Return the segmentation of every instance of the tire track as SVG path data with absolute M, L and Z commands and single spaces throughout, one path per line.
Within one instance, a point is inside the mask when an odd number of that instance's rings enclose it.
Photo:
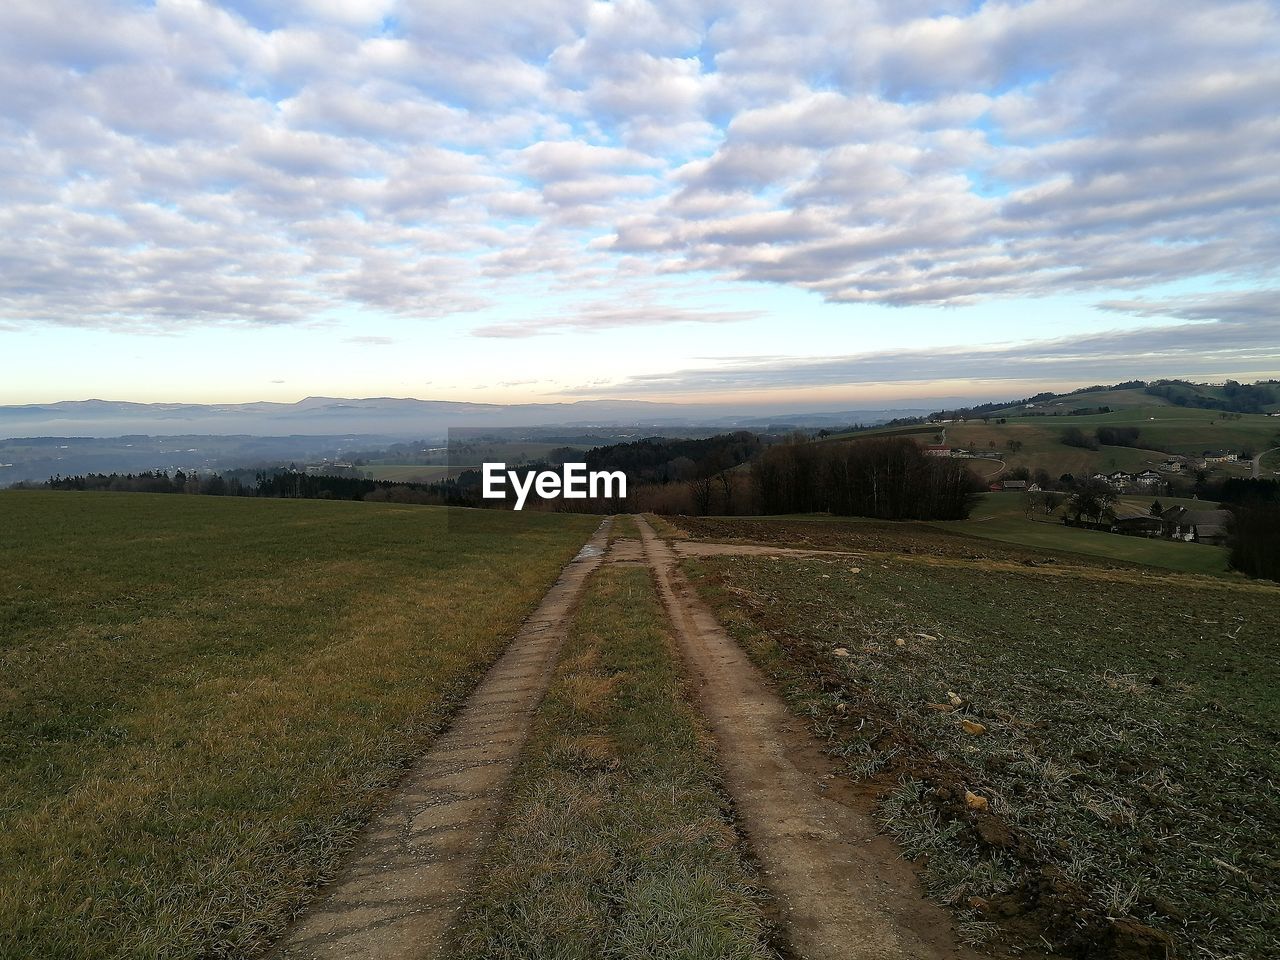
M 448 729 L 408 771 L 385 810 L 370 825 L 345 868 L 314 905 L 297 920 L 269 956 L 276 960 L 399 960 L 440 956 L 450 924 L 466 895 L 478 857 L 494 834 L 506 785 L 528 735 L 532 718 L 545 691 L 572 613 L 589 575 L 601 562 L 612 521 L 605 521 L 557 580 L 464 705 Z
M 806 960 L 954 960 L 978 955 L 957 946 L 949 914 L 925 897 L 910 865 L 902 859 L 895 844 L 881 833 L 866 807 L 819 748 L 805 725 L 789 713 L 739 647 L 726 634 L 708 607 L 697 597 L 679 569 L 677 554 L 638 516 L 645 555 L 686 660 L 701 689 L 702 704 L 718 744 L 721 764 L 745 834 L 779 905 L 787 938 L 794 951 Z

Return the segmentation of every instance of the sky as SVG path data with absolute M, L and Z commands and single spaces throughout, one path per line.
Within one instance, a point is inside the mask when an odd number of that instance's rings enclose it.
M 5 0 L 0 22 L 0 404 L 79 399 L 212 402 L 382 396 L 500 402 L 627 398 L 820 409 L 940 396 L 994 398 L 1131 378 L 1246 379 L 1280 375 L 1280 3 L 1186 0 L 1034 0 L 1030 2 L 579 0 Z

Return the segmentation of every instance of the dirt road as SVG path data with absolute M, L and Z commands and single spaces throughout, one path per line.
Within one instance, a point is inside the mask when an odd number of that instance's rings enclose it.
M 924 898 L 914 873 L 869 816 L 869 800 L 839 775 L 802 722 L 790 713 L 688 585 L 678 566 L 678 556 L 734 552 L 832 556 L 828 551 L 794 551 L 755 546 L 668 545 L 640 518 L 641 541 L 619 539 L 609 546 L 607 521 L 566 569 L 446 732 L 406 776 L 386 810 L 369 828 L 348 865 L 315 905 L 297 921 L 271 955 L 276 960 L 411 960 L 442 957 L 450 926 L 463 903 L 480 856 L 495 832 L 507 782 L 518 760 L 586 579 L 609 549 L 608 562 L 650 567 L 716 739 L 721 764 L 752 854 L 760 861 L 790 953 L 805 960 L 969 960 L 978 955 L 958 948 L 948 914 Z
M 505 787 L 527 737 L 532 716 L 542 698 L 574 608 L 589 575 L 601 561 L 611 524 L 606 521 L 556 582 L 475 691 L 448 730 L 408 772 L 385 811 L 369 828 L 346 868 L 312 909 L 297 921 L 271 956 L 280 960 L 331 960 L 402 960 L 440 956 L 446 932 L 465 895 L 477 858 L 493 834 Z
M 978 956 L 957 946 L 949 915 L 924 897 L 914 873 L 869 815 L 869 801 L 838 775 L 803 723 L 791 714 L 688 584 L 677 564 L 677 552 L 639 518 L 644 552 L 694 678 L 700 683 L 702 703 L 715 736 L 727 783 L 749 843 L 782 910 L 785 933 L 795 953 L 806 960 L 948 960 Z M 682 552 L 697 553 L 698 548 L 677 546 Z M 744 546 L 744 554 L 760 550 Z
M 1261 451 L 1251 460 L 1252 472 L 1251 477 L 1259 480 L 1262 476 L 1262 461 L 1265 456 L 1280 449 L 1280 447 L 1274 447 L 1269 449 Z

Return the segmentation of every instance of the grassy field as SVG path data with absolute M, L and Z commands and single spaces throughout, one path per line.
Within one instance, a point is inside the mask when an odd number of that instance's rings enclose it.
M 1211 410 L 1192 409 L 1174 406 L 1140 407 L 1096 416 L 1011 419 L 1009 425 L 1048 420 L 1046 429 L 1058 429 L 1073 425 L 1086 429 L 1101 426 L 1134 426 L 1141 430 L 1139 442 L 1149 442 L 1157 448 L 1188 455 L 1200 454 L 1209 449 L 1224 448 L 1238 450 L 1248 446 L 1256 451 L 1274 445 L 1270 442 L 1280 431 L 1277 419 L 1260 414 L 1231 415 Z
M 447 519 L 442 509 L 371 504 L 146 495 L 0 492 L 0 955 L 8 958 L 243 958 L 267 943 L 320 879 L 330 876 L 345 848 L 405 763 L 425 747 L 599 521 L 560 514 L 458 511 Z
M 435 482 L 460 473 L 473 467 L 465 466 L 398 464 L 368 464 L 358 468 L 362 474 L 370 479 L 405 482 Z
M 660 605 L 647 568 L 602 567 L 589 586 L 513 784 L 503 828 L 484 865 L 479 888 L 464 911 L 453 955 L 501 960 L 592 960 L 596 958 L 686 960 L 771 957 L 754 880 L 744 861 L 712 756 L 712 746 L 679 669 Z
M 971 536 L 1049 550 L 1144 564 L 1184 572 L 1222 575 L 1228 572 L 1227 551 L 1224 547 L 1120 535 L 1065 526 L 1058 516 L 1026 516 L 1024 493 L 988 493 L 983 496 L 970 518 L 963 521 L 934 521 L 933 526 Z M 1214 504 L 1176 498 L 1126 497 L 1119 502 L 1146 510 L 1154 499 L 1160 499 L 1164 506 L 1183 504 L 1199 509 L 1213 508 Z
M 883 822 L 924 866 L 931 894 L 954 907 L 968 935 L 1025 944 L 1043 933 L 1070 956 L 1145 957 L 1255 958 L 1280 956 L 1280 793 L 1280 590 L 1268 586 L 1129 569 L 1057 565 L 1032 569 L 997 558 L 957 558 L 905 530 L 900 556 L 820 561 L 731 557 L 686 564 L 725 624 L 856 778 L 880 791 Z
M 1172 453 L 1192 456 L 1217 448 L 1260 451 L 1279 444 L 1280 420 L 1260 414 L 1235 416 L 1216 411 L 1155 404 L 1116 409 L 1107 414 L 1080 416 L 1005 416 L 1006 422 L 972 420 L 962 423 L 883 428 L 849 435 L 845 438 L 896 435 L 910 436 L 921 443 L 931 443 L 944 434 L 947 444 L 980 452 L 1000 452 L 1009 467 L 1045 468 L 1054 478 L 1067 473 L 1079 475 L 1120 470 L 1134 472 L 1153 467 Z M 1138 427 L 1140 447 L 1103 446 L 1094 451 L 1061 444 L 1062 431 L 1073 426 L 1090 435 L 1100 426 Z M 1008 447 L 1011 440 L 1022 444 L 1016 452 Z M 975 471 L 987 473 L 985 465 L 975 464 Z M 1084 400 L 1075 406 L 1092 405 Z

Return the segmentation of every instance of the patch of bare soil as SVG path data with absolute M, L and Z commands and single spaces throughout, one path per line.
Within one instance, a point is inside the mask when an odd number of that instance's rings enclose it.
M 726 780 L 747 839 L 780 906 L 788 942 L 798 956 L 811 960 L 957 960 L 980 955 L 959 945 L 948 912 L 927 899 L 911 866 L 902 859 L 895 843 L 881 833 L 870 813 L 872 797 L 838 773 L 802 721 L 792 715 L 690 587 L 677 565 L 677 554 L 640 519 L 645 552 L 688 665 L 701 688 L 701 701 L 716 740 Z
M 967 561 L 1012 562 L 1033 566 L 1061 564 L 1065 566 L 1131 570 L 1142 566 L 1119 561 L 1060 553 L 981 539 L 911 521 L 894 521 L 833 519 L 809 519 L 730 517 L 679 517 L 680 526 L 693 538 L 701 540 L 736 541 L 786 545 L 816 550 L 834 550 L 905 556 L 945 558 Z
M 720 543 L 685 540 L 671 541 L 671 546 L 679 557 L 747 556 L 768 557 L 831 557 L 868 556 L 849 551 L 788 548 L 761 544 L 745 543 Z
M 321 899 L 295 922 L 271 956 L 276 960 L 315 960 L 333 958 L 374 960 L 439 956 L 447 931 L 467 892 L 478 857 L 493 836 L 505 787 L 529 733 L 532 717 L 544 694 L 573 610 L 592 570 L 601 562 L 611 523 L 606 521 L 556 582 L 463 707 L 451 726 L 406 774 L 382 814 L 371 824 L 342 873 L 322 894 Z

